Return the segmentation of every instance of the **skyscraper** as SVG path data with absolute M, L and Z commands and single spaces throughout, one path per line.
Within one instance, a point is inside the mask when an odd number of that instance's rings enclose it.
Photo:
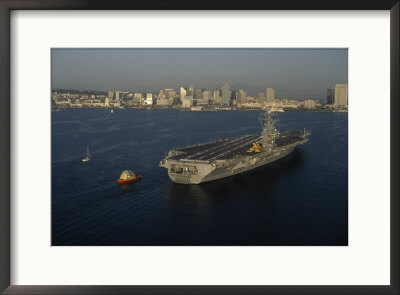
M 194 91 L 194 85 L 190 85 L 188 89 L 187 94 L 189 96 L 193 96 L 193 98 L 195 94 Z
M 184 87 L 180 87 L 180 99 L 182 104 L 185 97 L 187 94 L 187 92 L 185 88 Z
M 176 93 L 174 89 L 170 88 L 165 88 L 166 99 L 174 99 L 176 95 Z
M 195 93 L 195 97 L 193 97 L 197 99 L 201 99 L 203 98 L 203 94 L 202 96 L 204 89 L 200 88 L 197 88 Z
M 334 105 L 339 106 L 347 106 L 348 104 L 348 85 L 346 84 L 336 84 L 335 86 L 335 90 Z
M 327 97 L 326 104 L 331 104 L 329 105 L 333 104 L 334 100 L 334 92 L 332 88 L 328 88 L 327 91 Z
M 204 91 L 202 94 L 203 98 L 203 102 L 206 104 L 208 104 L 210 99 L 211 99 L 211 92 L 209 91 Z
M 245 103 L 246 101 L 246 94 L 244 90 L 239 90 L 239 92 L 237 94 L 237 103 L 242 104 L 240 103 Z
M 108 96 L 109 100 L 112 100 L 114 96 L 114 93 L 112 91 L 108 91 Z
M 266 91 L 266 101 L 269 102 L 273 102 L 275 99 L 275 89 L 271 88 L 267 88 Z
M 162 90 L 160 90 L 158 96 L 159 99 L 165 99 L 166 97 L 166 95 L 164 91 Z
M 229 85 L 226 81 L 222 86 L 222 104 L 225 105 L 230 105 L 230 90 Z

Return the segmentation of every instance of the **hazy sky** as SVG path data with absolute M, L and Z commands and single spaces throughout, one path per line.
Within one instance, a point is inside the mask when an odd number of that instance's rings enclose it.
M 328 88 L 340 83 L 347 83 L 348 75 L 348 49 L 170 49 L 52 49 L 52 90 L 57 88 L 105 91 L 109 90 L 134 91 L 157 91 L 164 88 L 172 88 L 177 89 L 181 86 L 187 87 L 192 84 L 196 87 L 214 90 L 216 84 L 220 85 L 226 81 L 231 85 L 240 87 L 252 95 L 256 95 L 259 91 L 268 87 L 275 88 L 277 97 L 287 96 L 292 97 L 325 97 Z

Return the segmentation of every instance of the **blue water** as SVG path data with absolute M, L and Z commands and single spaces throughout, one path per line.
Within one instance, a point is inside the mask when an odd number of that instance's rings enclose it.
M 280 130 L 308 128 L 312 132 L 309 143 L 300 146 L 286 158 L 263 168 L 225 179 L 199 185 L 182 185 L 171 182 L 165 168 L 159 168 L 158 164 L 168 150 L 179 147 L 247 134 L 256 134 L 260 132 L 259 111 L 242 112 L 238 111 L 196 112 L 173 110 L 141 110 L 117 109 L 112 115 L 107 109 L 67 109 L 52 113 L 52 245 L 287 245 L 347 245 L 348 239 L 348 115 L 344 113 L 288 112 L 280 114 Z M 119 186 L 116 182 L 123 169 L 131 169 L 142 175 L 142 180 L 131 185 Z M 92 160 L 82 164 L 81 159 L 85 156 L 86 146 L 90 147 Z

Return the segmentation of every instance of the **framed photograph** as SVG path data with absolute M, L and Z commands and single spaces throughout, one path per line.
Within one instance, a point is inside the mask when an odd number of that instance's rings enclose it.
M 0 282 L 2 294 L 125 294 L 160 293 L 195 294 L 355 293 L 398 294 L 398 155 L 399 5 L 398 1 L 331 3 L 222 3 L 187 5 L 175 2 L 165 3 L 81 2 L 1 1 L 2 77 L 2 153 Z

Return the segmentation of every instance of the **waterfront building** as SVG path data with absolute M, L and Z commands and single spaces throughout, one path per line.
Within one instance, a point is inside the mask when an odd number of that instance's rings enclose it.
M 111 106 L 110 105 L 110 99 L 107 97 L 106 96 L 104 106 L 107 107 Z
M 225 105 L 230 105 L 230 90 L 229 85 L 226 81 L 222 86 L 222 104 Z
M 114 93 L 112 91 L 108 91 L 108 96 L 109 100 L 113 100 L 114 96 Z
M 334 100 L 334 90 L 332 88 L 328 88 L 327 91 L 327 95 L 326 104 L 330 104 L 329 105 L 333 104 Z
M 153 105 L 153 97 L 152 93 L 147 93 L 146 96 L 146 105 Z
M 347 106 L 348 104 L 348 85 L 346 84 L 336 84 L 335 87 L 334 106 Z
M 275 89 L 271 88 L 267 88 L 266 91 L 266 101 L 269 102 L 273 102 L 275 99 Z
M 313 100 L 305 100 L 304 103 L 304 108 L 307 109 L 315 109 L 316 107 L 316 102 Z
M 189 108 L 193 106 L 193 96 L 185 96 L 182 102 L 182 107 L 185 108 Z
M 263 104 L 265 100 L 265 96 L 263 92 L 260 92 L 258 96 L 258 102 L 261 106 Z
M 165 89 L 165 92 L 162 90 L 159 91 L 158 98 L 156 102 L 156 105 L 163 106 L 167 106 L 172 105 L 173 99 L 174 98 L 169 98 L 166 96 L 171 95 L 170 89 Z M 174 93 L 176 92 L 174 91 L 173 91 Z
M 118 101 L 119 101 L 120 97 L 120 91 L 116 91 L 115 94 L 115 100 Z
M 156 104 L 156 105 L 161 106 L 170 106 L 172 103 L 171 99 L 162 98 L 160 99 L 161 98 L 157 99 Z

